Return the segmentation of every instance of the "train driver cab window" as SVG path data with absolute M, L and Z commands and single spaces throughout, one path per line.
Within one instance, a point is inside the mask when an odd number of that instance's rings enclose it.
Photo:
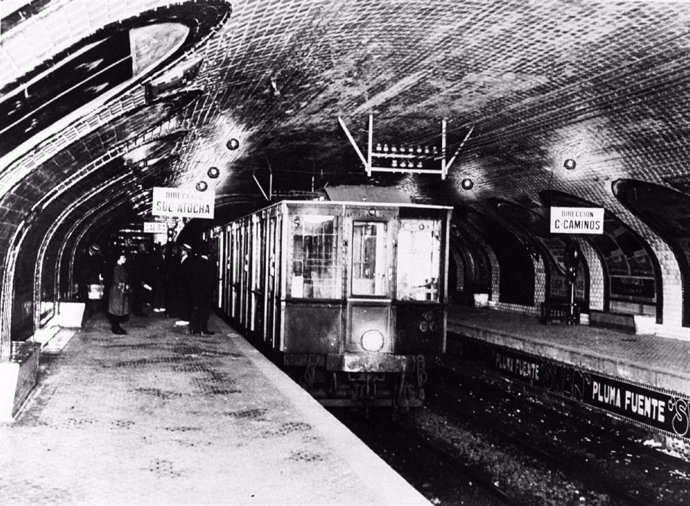
M 291 279 L 290 284 L 290 296 L 296 298 L 341 298 L 340 281 L 340 268 L 337 262 L 338 231 L 336 217 L 332 216 L 303 214 L 295 216 L 292 221 L 293 233 Z
M 353 226 L 352 255 L 352 294 L 364 296 L 387 296 L 386 261 L 386 235 L 387 224 L 382 222 L 374 222 L 354 221 Z
M 418 219 L 402 219 L 398 239 L 397 286 L 397 296 L 398 300 L 431 301 L 439 301 L 439 286 L 441 250 L 441 224 L 440 220 Z

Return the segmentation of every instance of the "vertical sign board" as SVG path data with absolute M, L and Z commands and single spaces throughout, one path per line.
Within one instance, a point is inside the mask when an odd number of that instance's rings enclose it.
M 604 230 L 604 208 L 567 207 L 550 207 L 550 232 L 556 234 L 603 234 Z
M 197 218 L 210 219 L 214 219 L 215 192 L 212 190 L 201 192 L 191 189 L 158 187 L 153 188 L 152 214 L 156 216 Z

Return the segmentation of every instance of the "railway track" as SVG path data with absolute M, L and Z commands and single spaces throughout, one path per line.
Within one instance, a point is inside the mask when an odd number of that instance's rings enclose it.
M 371 410 L 367 416 L 363 411 L 352 408 L 331 408 L 330 411 L 392 467 L 434 504 L 470 504 L 474 506 L 521 506 L 525 504 L 515 500 L 475 469 L 453 455 L 415 429 L 412 425 L 405 423 L 404 418 L 394 417 L 389 409 L 381 409 Z
M 675 471 L 680 476 L 687 475 L 690 468 L 686 463 L 645 447 L 639 443 L 630 440 L 632 436 L 605 415 L 588 413 L 582 416 L 583 407 L 560 401 L 558 411 L 543 401 L 544 393 L 531 391 L 525 385 L 482 371 L 472 370 L 472 365 L 450 358 L 443 373 L 447 377 L 436 385 L 428 406 L 449 425 L 465 428 L 473 433 L 484 434 L 494 445 L 514 449 L 528 459 L 547 469 L 557 470 L 576 487 L 575 491 L 589 504 L 614 504 L 637 505 L 662 504 L 685 504 L 690 495 L 686 481 L 669 479 Z M 574 495 L 561 504 L 573 503 L 576 499 Z
M 544 392 L 528 392 L 524 385 L 483 370 L 473 370 L 471 365 L 451 361 L 448 368 L 429 380 L 427 405 L 393 418 L 389 410 L 371 409 L 369 417 L 351 408 L 334 414 L 434 504 L 511 505 L 584 505 L 593 506 L 690 504 L 690 467 L 687 463 L 643 446 L 635 437 L 640 435 L 605 415 L 587 412 L 588 419 L 577 411 L 587 409 L 573 402 L 546 401 Z

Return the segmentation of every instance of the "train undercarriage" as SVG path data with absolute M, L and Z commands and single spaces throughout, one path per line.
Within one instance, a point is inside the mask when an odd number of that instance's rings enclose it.
M 425 385 L 427 381 L 427 357 L 423 355 L 380 355 L 374 356 L 354 355 L 300 355 L 283 356 L 283 362 L 293 379 L 297 382 L 324 406 L 345 406 L 390 407 L 402 409 L 421 406 L 425 398 Z M 362 362 L 366 364 L 365 370 L 358 370 L 353 366 Z

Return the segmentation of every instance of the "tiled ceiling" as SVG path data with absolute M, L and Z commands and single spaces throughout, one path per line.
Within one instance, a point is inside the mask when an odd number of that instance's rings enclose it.
M 155 177 L 141 177 L 138 187 L 117 197 L 140 202 L 152 185 L 189 186 L 205 178 L 209 166 L 221 168 L 215 194 L 218 217 L 229 217 L 266 202 L 253 176 L 265 186 L 271 171 L 276 197 L 307 194 L 327 184 L 357 183 L 398 186 L 420 200 L 461 205 L 491 213 L 491 200 L 497 198 L 540 206 L 539 192 L 556 190 L 621 211 L 612 197 L 611 184 L 616 179 L 636 179 L 666 185 L 687 173 L 690 91 L 690 5 L 684 2 L 645 2 L 406 0 L 262 0 L 165 2 L 156 0 L 124 1 L 33 1 L 4 16 L 0 55 L 2 97 L 8 97 L 79 48 L 125 28 L 151 22 L 179 22 L 191 27 L 188 42 L 153 72 L 120 87 L 105 100 L 95 100 L 57 123 L 38 124 L 26 142 L 0 158 L 0 188 L 6 195 L 26 191 L 27 212 L 47 190 L 56 163 L 63 175 L 90 167 L 90 182 L 114 177 L 107 153 L 117 158 L 155 138 L 162 137 L 168 149 Z M 368 114 L 374 114 L 374 141 L 399 146 L 441 146 L 441 120 L 447 121 L 448 159 L 472 130 L 445 180 L 430 174 L 376 174 L 369 178 L 337 119 L 341 117 L 362 150 L 366 149 Z M 240 140 L 239 150 L 229 150 L 225 144 L 231 137 Z M 578 162 L 575 171 L 564 170 L 563 161 L 569 158 Z M 472 179 L 472 190 L 461 189 L 462 179 Z M 84 185 L 73 185 L 73 192 L 84 192 Z M 144 218 L 146 205 L 135 211 Z

